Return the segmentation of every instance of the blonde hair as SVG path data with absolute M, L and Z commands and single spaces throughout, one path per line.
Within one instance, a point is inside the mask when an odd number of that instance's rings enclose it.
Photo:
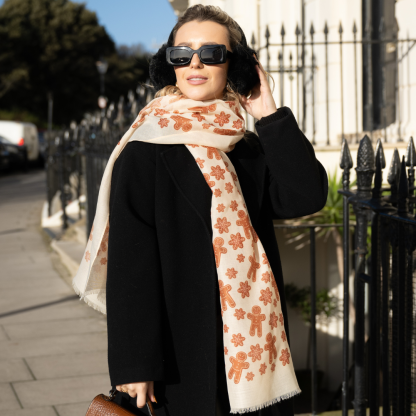
M 227 28 L 229 35 L 229 41 L 232 51 L 238 43 L 241 43 L 242 35 L 235 22 L 229 15 L 217 6 L 208 5 L 206 6 L 199 4 L 186 9 L 186 11 L 178 20 L 172 31 L 174 40 L 179 29 L 181 27 L 186 23 L 193 21 L 203 22 L 204 21 L 211 21 L 222 25 Z M 233 85 L 227 80 L 226 88 L 224 90 L 223 101 L 236 101 L 240 104 L 241 95 L 232 89 Z M 156 92 L 155 97 L 159 97 L 173 94 L 174 95 L 184 95 L 177 86 L 168 85 Z M 269 75 L 266 71 L 266 76 Z

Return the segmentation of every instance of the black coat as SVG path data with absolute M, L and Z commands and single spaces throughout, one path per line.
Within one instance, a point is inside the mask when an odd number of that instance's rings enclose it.
M 111 386 L 151 380 L 155 380 L 156 414 L 174 416 L 215 416 L 217 342 L 216 321 L 219 310 L 218 280 L 212 244 L 211 207 L 212 193 L 192 155 L 183 144 L 164 145 L 135 141 L 127 144 L 114 164 L 111 184 L 107 290 L 108 358 Z M 283 107 L 275 113 L 256 122 L 257 135 L 248 133 L 227 155 L 235 167 L 252 223 L 264 247 L 278 286 L 288 339 L 289 334 L 281 264 L 272 219 L 285 219 L 299 217 L 319 211 L 327 203 L 327 172 L 315 157 L 313 147 L 300 130 L 290 108 Z

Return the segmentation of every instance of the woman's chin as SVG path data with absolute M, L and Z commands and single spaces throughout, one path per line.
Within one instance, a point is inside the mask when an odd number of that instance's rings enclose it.
M 205 91 L 199 90 L 199 92 L 197 88 L 189 88 L 184 91 L 182 91 L 188 98 L 197 101 L 205 101 L 212 100 L 218 98 L 222 98 L 222 96 L 220 96 L 216 97 L 215 94 L 209 91 Z

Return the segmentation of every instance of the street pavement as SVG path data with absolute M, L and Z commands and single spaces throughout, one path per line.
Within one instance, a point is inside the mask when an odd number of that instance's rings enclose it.
M 106 317 L 81 301 L 69 285 L 70 280 L 63 278 L 49 245 L 50 241 L 40 227 L 41 211 L 46 196 L 45 175 L 44 170 L 32 170 L 28 173 L 0 174 L 0 416 L 84 416 L 93 398 L 100 393 L 108 394 L 111 387 L 108 375 Z

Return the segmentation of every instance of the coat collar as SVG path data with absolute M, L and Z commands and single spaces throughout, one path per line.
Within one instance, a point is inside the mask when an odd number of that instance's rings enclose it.
M 184 144 L 174 145 L 160 154 L 168 172 L 178 190 L 192 207 L 205 225 L 210 236 L 212 236 L 211 211 L 212 193 L 205 180 L 194 158 Z M 264 190 L 264 182 L 265 166 L 263 156 L 251 148 L 243 138 L 238 142 L 233 150 L 227 154 L 235 168 L 243 191 L 243 195 L 253 224 L 256 224 L 262 202 Z

